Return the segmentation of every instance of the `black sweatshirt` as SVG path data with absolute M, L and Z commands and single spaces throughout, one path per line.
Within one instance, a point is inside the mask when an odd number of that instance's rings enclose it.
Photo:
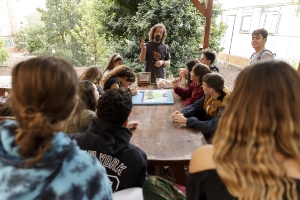
M 141 149 L 129 143 L 132 136 L 132 132 L 123 126 L 112 124 L 96 117 L 94 117 L 91 122 L 90 126 L 88 128 L 86 133 L 78 133 L 69 135 L 70 138 L 76 140 L 80 148 L 97 157 L 101 163 L 106 169 L 109 179 L 110 179 L 112 188 L 114 192 L 131 187 L 142 187 L 147 175 L 146 169 L 147 167 L 147 156 Z

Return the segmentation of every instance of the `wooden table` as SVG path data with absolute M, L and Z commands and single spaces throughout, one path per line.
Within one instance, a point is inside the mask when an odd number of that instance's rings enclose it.
M 188 165 L 192 154 L 195 149 L 200 146 L 207 143 L 203 135 L 200 130 L 187 127 L 174 122 L 172 117 L 172 113 L 177 110 L 181 111 L 184 107 L 184 100 L 182 99 L 173 92 L 174 104 L 172 105 L 148 105 L 134 106 L 129 117 L 129 121 L 138 121 L 139 125 L 137 129 L 132 131 L 133 135 L 131 139 L 132 144 L 139 147 L 147 154 L 149 166 L 171 166 L 173 170 L 176 179 L 176 183 L 183 185 L 185 185 L 186 175 L 185 176 L 183 165 Z M 145 87 L 143 89 L 155 89 L 155 86 Z

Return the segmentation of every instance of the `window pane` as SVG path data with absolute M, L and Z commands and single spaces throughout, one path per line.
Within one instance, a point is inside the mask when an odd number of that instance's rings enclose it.
M 276 28 L 278 19 L 278 15 L 276 14 L 268 14 L 266 18 L 266 20 L 264 28 L 270 33 L 271 33 L 275 34 L 276 32 Z
M 251 16 L 249 15 L 245 16 L 243 16 L 242 21 L 242 23 L 240 31 L 245 32 L 249 32 L 250 27 L 251 23 Z
M 292 15 L 281 15 L 278 29 L 278 34 L 290 34 L 291 30 L 291 22 L 293 19 Z

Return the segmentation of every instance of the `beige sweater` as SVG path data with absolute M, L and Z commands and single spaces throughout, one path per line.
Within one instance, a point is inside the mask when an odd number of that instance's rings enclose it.
M 79 115 L 75 115 L 70 121 L 66 123 L 64 129 L 64 133 L 69 134 L 78 133 L 82 133 L 86 131 L 93 117 L 96 116 L 94 111 L 89 110 L 85 110 Z

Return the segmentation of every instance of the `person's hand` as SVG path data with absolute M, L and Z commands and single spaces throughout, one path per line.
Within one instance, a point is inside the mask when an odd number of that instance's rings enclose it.
M 174 121 L 178 123 L 185 124 L 187 123 L 187 118 L 185 117 L 180 113 L 181 114 L 175 114 L 173 118 L 174 118 Z
M 172 113 L 172 118 L 174 118 L 176 114 L 181 114 L 177 109 L 176 111 Z
M 147 49 L 146 45 L 145 40 L 141 39 L 140 46 L 142 49 L 142 50 L 146 50 Z
M 160 60 L 161 58 L 161 56 L 159 52 L 154 51 L 154 57 L 156 60 Z
M 136 129 L 137 128 L 139 123 L 137 122 L 128 122 L 126 126 L 128 129 Z
M 180 77 L 185 77 L 186 75 L 186 70 L 184 69 L 185 70 L 181 70 L 180 73 Z
M 155 62 L 154 65 L 154 66 L 159 67 L 161 67 L 163 65 L 164 61 L 159 61 L 159 60 Z
M 180 81 L 180 79 L 178 77 L 176 80 L 175 78 L 172 82 L 173 89 L 174 87 L 175 89 L 178 85 Z
M 137 93 L 137 89 L 135 88 L 129 88 L 129 90 L 132 96 L 136 95 Z

